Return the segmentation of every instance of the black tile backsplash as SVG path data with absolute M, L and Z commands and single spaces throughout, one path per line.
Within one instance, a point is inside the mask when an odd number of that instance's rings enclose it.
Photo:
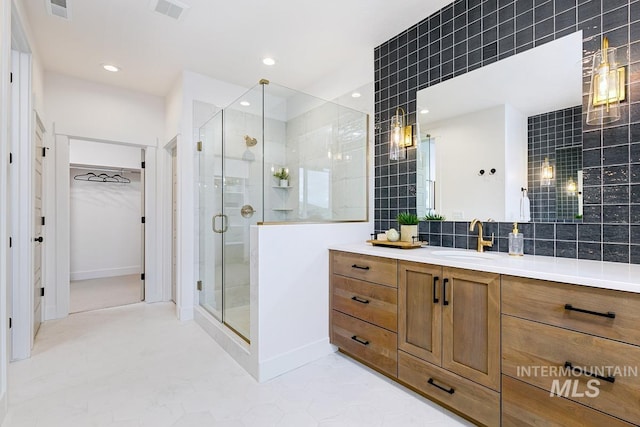
M 394 219 L 400 210 L 415 211 L 415 149 L 409 149 L 405 160 L 390 162 L 388 156 L 389 121 L 398 105 L 406 110 L 409 124 L 415 123 L 417 91 L 582 29 L 584 55 L 598 48 L 603 34 L 609 37 L 611 46 L 619 47 L 619 55 L 628 56 L 628 103 L 623 105 L 623 118 L 613 126 L 606 127 L 582 126 L 584 186 L 584 208 L 583 223 L 551 223 L 519 224 L 525 236 L 525 253 L 533 254 L 640 264 L 640 114 L 640 0 L 458 0 L 376 48 L 375 61 L 375 228 L 378 233 L 398 225 Z M 477 232 L 469 232 L 468 223 L 446 222 L 420 224 L 421 236 L 435 246 L 475 248 Z M 493 229 L 497 240 L 492 250 L 506 251 L 511 223 L 488 224 L 484 230 Z

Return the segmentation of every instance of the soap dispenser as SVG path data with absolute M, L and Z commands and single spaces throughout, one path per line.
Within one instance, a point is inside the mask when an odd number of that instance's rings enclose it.
M 524 252 L 524 239 L 523 234 L 518 232 L 517 222 L 513 222 L 513 229 L 511 233 L 509 233 L 509 255 L 518 256 L 522 256 Z

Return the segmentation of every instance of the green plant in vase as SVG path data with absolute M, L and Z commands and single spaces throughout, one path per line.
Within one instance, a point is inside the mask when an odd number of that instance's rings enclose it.
M 279 179 L 279 186 L 284 187 L 288 187 L 289 183 L 289 173 L 287 168 L 277 168 L 273 173 L 274 177 Z

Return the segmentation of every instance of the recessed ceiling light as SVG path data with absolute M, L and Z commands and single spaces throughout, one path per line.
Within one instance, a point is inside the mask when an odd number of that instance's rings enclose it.
M 428 114 L 429 112 L 429 110 L 427 109 L 422 109 L 420 112 L 420 114 Z
M 242 101 L 241 100 L 240 105 L 245 106 L 249 106 L 251 105 L 250 102 L 246 101 Z
M 107 71 L 113 72 L 117 72 L 121 69 L 120 68 L 114 65 L 108 64 L 103 64 L 102 67 Z
M 263 64 L 270 66 L 275 65 L 275 61 L 274 59 L 269 57 L 266 57 L 262 59 Z
M 354 92 L 350 95 L 354 98 L 358 98 L 361 97 L 361 94 L 358 92 Z

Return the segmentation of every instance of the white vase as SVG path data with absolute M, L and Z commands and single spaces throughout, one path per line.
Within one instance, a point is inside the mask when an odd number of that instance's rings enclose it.
M 413 243 L 414 242 L 413 237 L 416 237 L 416 241 L 418 241 L 418 225 L 401 225 L 401 233 L 400 239 L 401 241 Z
M 288 179 L 280 179 L 279 184 L 280 187 L 287 187 L 289 186 L 289 182 Z

